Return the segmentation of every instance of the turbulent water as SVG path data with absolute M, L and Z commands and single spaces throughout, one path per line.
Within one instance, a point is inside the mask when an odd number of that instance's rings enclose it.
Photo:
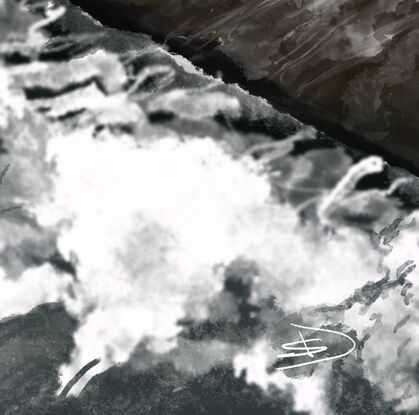
M 44 46 L 46 39 L 33 25 L 27 34 L 18 24 L 36 18 L 15 13 L 14 35 L 2 42 L 0 76 L 0 127 L 6 150 L 0 160 L 12 164 L 4 179 L 2 206 L 23 205 L 23 209 L 8 212 L 1 220 L 0 316 L 24 313 L 45 302 L 60 301 L 78 322 L 67 357 L 53 361 L 60 373 L 61 389 L 51 387 L 53 399 L 80 368 L 94 359 L 102 361 L 71 390 L 78 397 L 63 403 L 78 405 L 87 413 L 159 413 L 162 396 L 180 391 L 180 401 L 167 409 L 182 412 L 181 402 L 197 411 L 211 406 L 205 390 L 223 391 L 243 381 L 242 389 L 230 401 L 248 399 L 252 409 L 309 411 L 315 415 L 357 413 L 367 404 L 377 413 L 395 413 L 397 408 L 415 409 L 419 404 L 417 378 L 417 304 L 414 264 L 417 260 L 418 231 L 411 221 L 418 214 L 403 207 L 394 190 L 416 195 L 417 178 L 389 167 L 377 156 L 355 158 L 330 139 L 240 89 L 204 75 L 188 63 L 140 36 L 107 30 L 98 37 L 99 50 L 91 49 L 88 36 L 59 39 L 66 42 Z M 325 362 L 308 371 L 288 373 L 272 371 L 282 344 L 295 338 L 289 324 L 295 322 L 313 327 L 332 327 L 356 337 L 357 350 L 338 364 Z M 359 189 L 355 185 L 368 175 L 382 173 L 386 167 L 394 181 L 379 188 Z M 83 51 L 63 64 L 62 48 Z M 36 310 L 26 316 L 3 320 L 0 330 L 8 324 L 38 315 Z M 18 352 L 30 349 L 24 334 L 16 343 Z M 14 356 L 6 341 L 0 348 L 0 356 Z M 146 377 L 156 388 L 133 388 Z M 25 389 L 29 407 L 40 397 Z M 53 345 L 62 333 L 42 334 Z M 385 279 L 379 258 L 392 274 Z M 53 9 L 49 13 L 57 18 L 66 11 Z M 227 370 L 225 386 L 217 372 Z M 92 32 L 103 30 L 90 22 Z M 20 413 L 17 404 L 9 413 Z M 15 392 L 9 387 L 4 399 Z M 116 44 L 125 50 L 114 53 Z

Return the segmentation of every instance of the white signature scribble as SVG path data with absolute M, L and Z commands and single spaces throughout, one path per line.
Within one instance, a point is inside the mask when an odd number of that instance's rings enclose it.
M 315 354 L 324 352 L 328 349 L 327 346 L 318 345 L 316 346 L 310 346 L 307 344 L 322 341 L 318 338 L 306 339 L 305 340 L 300 330 L 299 333 L 301 340 L 289 343 L 284 343 L 282 346 L 283 349 L 289 351 L 297 351 L 298 353 L 291 352 L 291 353 L 280 354 L 276 357 L 280 359 L 307 356 L 313 358 Z M 310 365 L 324 361 L 339 359 L 344 357 L 352 353 L 356 346 L 355 341 L 349 336 L 343 333 L 327 329 L 318 328 L 303 326 L 291 323 L 291 325 L 297 328 L 311 330 L 320 331 L 335 334 L 346 338 L 351 341 L 352 345 L 351 349 L 339 355 L 312 360 L 302 363 L 285 366 L 277 368 L 275 370 L 283 370 Z

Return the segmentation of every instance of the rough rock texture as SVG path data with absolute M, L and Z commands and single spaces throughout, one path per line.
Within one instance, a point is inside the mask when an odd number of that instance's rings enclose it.
M 419 146 L 418 142 L 419 124 L 417 113 L 419 102 L 419 74 L 417 62 L 419 38 L 418 24 L 419 12 L 418 2 L 411 0 L 384 0 L 369 2 L 354 0 L 323 1 L 315 0 L 277 0 L 273 1 L 215 0 L 200 1 L 158 0 L 73 0 L 96 17 L 111 26 L 150 33 L 185 55 L 195 63 L 213 72 L 221 70 L 225 80 L 240 82 L 254 93 L 266 97 L 273 105 L 326 130 L 337 138 L 365 149 L 381 151 L 387 158 L 419 171 Z

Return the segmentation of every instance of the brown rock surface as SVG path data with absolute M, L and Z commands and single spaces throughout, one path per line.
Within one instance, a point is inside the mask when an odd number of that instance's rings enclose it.
M 322 129 L 338 139 L 367 150 L 381 152 L 387 159 L 417 172 L 419 167 L 419 144 L 417 140 L 419 129 L 419 120 L 416 116 L 419 100 L 417 57 L 419 40 L 419 4 L 412 0 L 380 0 L 369 2 L 354 0 L 338 0 L 331 2 L 320 0 L 278 0 L 274 1 L 246 0 L 188 0 L 73 0 L 107 25 L 150 33 L 210 72 L 221 71 L 225 80 L 238 82 L 255 94 L 263 96 L 278 108 Z

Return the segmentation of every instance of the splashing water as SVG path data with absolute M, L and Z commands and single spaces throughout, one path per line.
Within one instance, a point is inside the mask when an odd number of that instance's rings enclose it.
M 55 232 L 59 251 L 77 267 L 77 281 L 56 272 L 49 266 L 28 269 L 16 283 L 2 275 L 0 284 L 9 295 L 1 314 L 22 313 L 42 302 L 63 300 L 68 310 L 81 322 L 75 337 L 76 348 L 69 364 L 61 368 L 63 386 L 88 362 L 100 357 L 101 361 L 88 375 L 101 372 L 118 362 L 126 362 L 137 344 L 144 338 L 152 337 L 169 349 L 176 346 L 176 336 L 180 330 L 178 322 L 185 314 L 185 304 L 198 304 L 197 312 L 205 314 L 205 304 L 223 288 L 223 274 L 216 271 L 220 265 L 227 265 L 241 256 L 258 264 L 260 275 L 254 286 L 260 298 L 275 296 L 281 308 L 291 313 L 316 304 L 338 304 L 368 281 L 376 279 L 376 256 L 366 235 L 353 229 L 341 228 L 335 236 L 327 236 L 310 227 L 301 227 L 294 208 L 286 204 L 278 204 L 271 196 L 269 174 L 251 157 L 234 158 L 212 138 L 172 137 L 137 142 L 130 136 L 114 136 L 106 131 L 95 137 L 92 128 L 48 140 L 46 163 L 54 168 L 42 170 L 54 182 L 28 207 L 40 226 Z M 248 368 L 249 381 L 270 382 L 284 388 L 292 384 L 295 391 L 297 409 L 326 413 L 324 390 L 326 367 L 307 380 L 292 380 L 280 374 L 255 376 L 265 371 L 268 352 L 259 353 L 254 360 L 251 351 L 241 359 L 237 357 L 235 365 Z M 374 304 L 374 312 L 385 314 L 386 330 L 390 330 L 404 317 L 405 309 L 400 307 L 400 295 Z M 415 259 L 416 236 L 412 230 L 403 237 L 390 257 L 393 270 L 404 260 Z M 380 379 L 382 371 L 373 369 L 377 358 L 392 365 L 392 352 L 379 354 L 372 341 L 367 343 L 364 350 L 371 380 Z M 370 315 L 359 316 L 355 308 L 345 313 L 345 322 L 361 335 L 363 328 L 371 326 Z M 394 350 L 394 337 L 380 335 L 381 345 Z M 400 393 L 391 383 L 384 388 L 389 398 Z M 413 339 L 406 347 L 404 359 L 418 347 Z M 77 394 L 89 379 L 86 375 L 71 391 Z M 403 327 L 397 334 L 404 341 Z M 307 388 L 312 399 L 307 400 Z
M 260 273 L 255 288 L 260 299 L 275 294 L 281 307 L 289 313 L 314 305 L 339 303 L 368 281 L 377 279 L 376 270 L 377 258 L 366 235 L 353 229 L 343 228 L 334 236 L 327 236 L 300 225 L 295 210 L 286 204 L 280 205 L 272 199 L 269 175 L 251 158 L 234 158 L 211 138 L 181 140 L 175 137 L 138 142 L 128 136 L 115 137 L 106 132 L 95 138 L 91 128 L 48 141 L 48 161 L 54 166 L 53 187 L 30 209 L 41 226 L 54 230 L 58 235 L 57 245 L 61 253 L 76 264 L 77 281 L 55 273 L 50 266 L 26 271 L 41 277 L 34 279 L 21 277 L 18 283 L 2 278 L 3 292 L 17 292 L 13 300 L 14 312 L 24 312 L 37 303 L 62 299 L 68 310 L 82 322 L 75 336 L 76 348 L 69 364 L 61 368 L 63 386 L 89 361 L 100 357 L 101 362 L 89 375 L 104 371 L 115 363 L 127 361 L 137 344 L 146 337 L 152 337 L 169 349 L 176 346 L 176 335 L 181 331 L 177 323 L 185 315 L 185 305 L 192 300 L 204 309 L 209 299 L 222 290 L 224 277 L 216 270 L 219 265 L 227 264 L 241 256 L 258 263 Z M 247 367 L 249 379 L 263 385 L 268 381 L 286 389 L 291 384 L 295 392 L 297 409 L 326 413 L 324 386 L 327 368 L 323 368 L 308 379 L 292 380 L 281 374 L 267 375 L 265 371 L 268 352 L 256 347 L 256 352 L 250 351 L 235 358 L 236 369 Z M 374 312 L 383 313 L 387 331 L 405 315 L 399 295 L 374 304 Z M 415 259 L 416 236 L 412 230 L 403 236 L 389 259 L 394 270 L 405 259 Z M 365 345 L 365 357 L 372 381 L 381 377 L 374 367 L 377 358 L 391 365 L 391 353 L 379 353 L 372 340 Z M 345 322 L 361 335 L 363 328 L 371 326 L 370 314 L 359 316 L 355 307 L 345 314 Z M 381 345 L 394 350 L 394 337 L 380 336 Z M 71 391 L 77 394 L 89 379 L 86 375 Z M 389 398 L 400 392 L 391 385 L 384 387 Z M 417 344 L 412 340 L 405 350 L 417 350 Z M 312 398 L 307 400 L 307 387 Z M 397 334 L 403 336 L 403 327 Z
M 223 289 L 224 276 L 216 270 L 240 257 L 246 258 L 258 265 L 259 275 L 253 286 L 259 299 L 274 295 L 284 312 L 291 313 L 314 305 L 339 303 L 368 281 L 377 279 L 375 254 L 366 235 L 353 229 L 341 228 L 336 235 L 324 235 L 313 227 L 300 225 L 295 208 L 285 204 L 279 204 L 271 197 L 270 175 L 250 157 L 234 158 L 211 138 L 178 137 L 174 132 L 171 137 L 138 141 L 127 135 L 114 136 L 107 129 L 95 136 L 93 129 L 80 130 L 70 135 L 48 134 L 58 138 L 46 139 L 41 124 L 39 138 L 33 128 L 17 140 L 16 166 L 25 173 L 16 181 L 24 183 L 23 197 L 36 223 L 56 236 L 58 251 L 75 266 L 77 273 L 75 280 L 47 265 L 28 267 L 15 282 L 3 269 L 0 274 L 1 316 L 26 312 L 39 303 L 62 300 L 68 309 L 81 323 L 75 337 L 76 348 L 69 363 L 61 368 L 63 387 L 81 367 L 99 357 L 102 362 L 89 375 L 103 371 L 116 363 L 127 361 L 140 341 L 151 336 L 153 353 L 163 353 L 178 346 L 179 321 L 186 313 L 185 308 L 193 302 L 197 315 L 205 316 L 207 303 Z M 405 308 L 398 292 L 391 292 L 388 298 L 379 299 L 368 312 L 360 315 L 358 306 L 344 312 L 344 322 L 356 330 L 359 338 L 379 320 L 381 327 L 366 344 L 362 354 L 369 379 L 374 382 L 384 380 L 380 385 L 387 399 L 398 398 L 406 385 L 396 375 L 396 369 L 414 367 L 419 346 L 413 326 L 418 321 L 411 316 L 408 324 L 399 324 L 418 304 L 414 300 Z M 248 382 L 255 382 L 265 388 L 271 382 L 284 389 L 291 387 L 295 394 L 297 410 L 308 410 L 317 415 L 328 413 L 325 392 L 325 382 L 331 366 L 323 365 L 308 379 L 289 379 L 283 373 L 267 374 L 272 348 L 261 338 L 250 349 L 236 354 L 232 360 L 237 374 L 245 367 Z M 388 266 L 395 270 L 404 261 L 417 258 L 417 236 L 413 230 L 403 234 L 389 258 Z M 9 105 L 23 118 L 23 97 L 6 96 L 0 104 L 0 128 L 7 128 Z M 371 49 L 355 32 L 351 39 L 369 54 Z M 0 67 L 1 91 L 9 92 L 6 73 Z M 77 394 L 89 379 L 86 375 L 71 391 Z M 28 186 L 28 159 L 36 178 Z M 15 230 L 1 242 L 6 247 L 19 231 Z M 204 362 L 203 367 L 212 367 L 211 357 L 199 356 Z M 43 139 L 47 142 L 48 157 L 43 161 Z M 326 4 L 322 1 L 313 1 L 320 9 Z M 35 197 L 30 187 L 41 191 Z M 413 398 L 405 407 L 416 404 Z M 417 392 L 413 383 L 410 393 Z
M 59 230 L 58 247 L 64 256 L 77 258 L 77 283 L 73 286 L 74 295 L 62 294 L 67 307 L 82 323 L 75 336 L 77 348 L 70 364 L 62 368 L 63 385 L 87 362 L 99 357 L 102 362 L 95 372 L 102 371 L 116 363 L 126 361 L 138 342 L 146 336 L 172 340 L 180 330 L 176 323 L 184 314 L 183 304 L 190 298 L 209 298 L 222 289 L 222 276 L 213 271 L 215 266 L 228 263 L 241 255 L 254 260 L 262 269 L 258 287 L 260 296 L 275 295 L 282 307 L 291 311 L 323 302 L 334 303 L 342 300 L 360 285 L 371 279 L 375 258 L 363 255 L 369 242 L 364 236 L 352 231 L 349 236 L 342 232 L 339 238 L 323 237 L 321 247 L 317 236 L 299 226 L 297 216 L 290 206 L 275 204 L 270 195 L 269 177 L 252 159 L 233 159 L 211 138 L 182 140 L 169 138 L 146 142 L 140 146 L 129 137 L 115 138 L 106 134 L 94 139 L 90 129 L 73 135 L 51 140 L 48 149 L 50 161 L 54 162 L 56 169 L 54 191 L 33 209 L 42 226 L 55 227 Z M 81 381 L 72 392 L 77 393 L 84 385 Z

